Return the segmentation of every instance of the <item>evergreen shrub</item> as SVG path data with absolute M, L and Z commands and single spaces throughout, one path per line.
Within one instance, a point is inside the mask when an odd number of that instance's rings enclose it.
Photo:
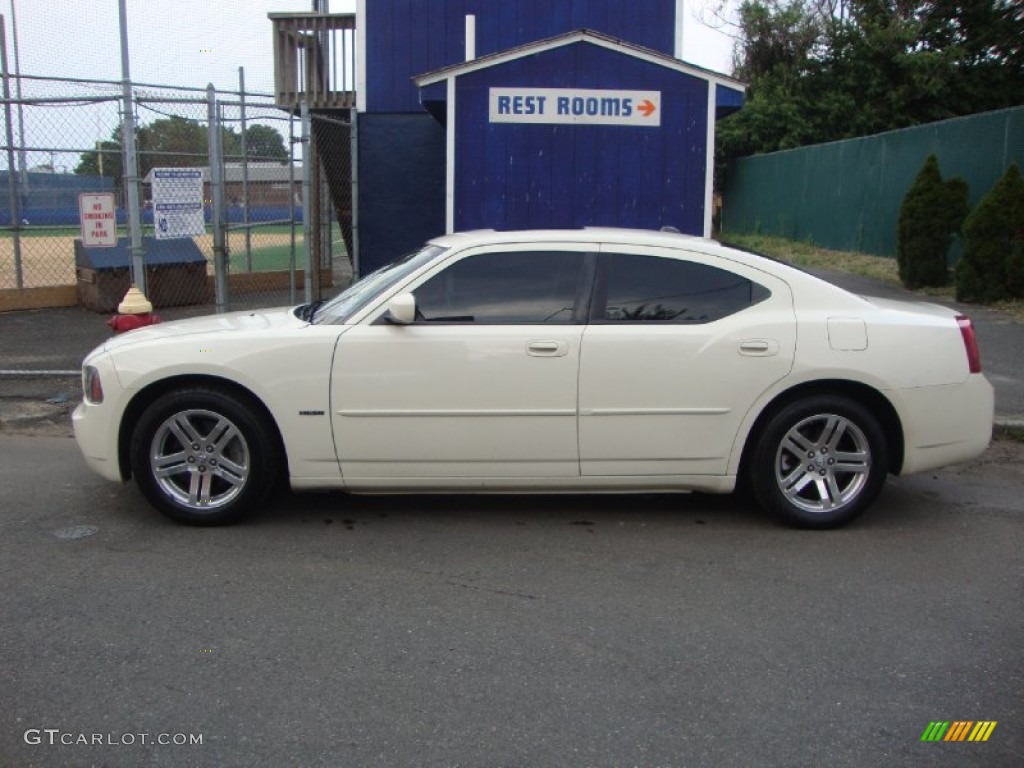
M 982 198 L 963 224 L 964 254 L 956 270 L 956 295 L 958 300 L 983 303 L 989 303 L 1005 299 L 1024 297 L 1024 181 L 1016 164 L 1011 164 L 989 192 Z
M 897 260 L 900 279 L 907 288 L 914 289 L 926 286 L 945 286 L 949 279 L 947 256 L 953 238 L 959 231 L 968 212 L 968 190 L 966 182 L 958 177 L 943 182 L 936 155 L 930 154 L 902 201 L 898 223 Z

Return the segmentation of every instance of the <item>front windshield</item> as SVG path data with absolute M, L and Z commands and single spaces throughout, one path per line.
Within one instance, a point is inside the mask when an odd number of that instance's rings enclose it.
M 314 320 L 314 324 L 330 324 L 344 323 L 376 296 L 385 291 L 448 249 L 441 246 L 428 244 L 422 248 L 407 255 L 363 277 L 332 299 L 317 309 Z

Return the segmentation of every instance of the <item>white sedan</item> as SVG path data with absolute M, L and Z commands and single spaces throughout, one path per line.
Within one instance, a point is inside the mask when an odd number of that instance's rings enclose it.
M 766 511 L 791 524 L 817 528 L 841 526 L 869 507 L 888 475 L 923 471 L 974 458 L 984 451 L 992 434 L 993 390 L 983 375 L 971 322 L 945 307 L 858 297 L 784 264 L 679 234 L 607 229 L 552 231 L 463 233 L 442 237 L 357 282 L 329 302 L 275 310 L 232 313 L 153 326 L 114 337 L 88 355 L 83 364 L 84 399 L 73 414 L 76 439 L 89 465 L 111 481 L 134 479 L 151 504 L 179 522 L 204 525 L 232 522 L 262 501 L 276 481 L 287 478 L 292 488 L 379 492 L 731 491 L 742 483 Z

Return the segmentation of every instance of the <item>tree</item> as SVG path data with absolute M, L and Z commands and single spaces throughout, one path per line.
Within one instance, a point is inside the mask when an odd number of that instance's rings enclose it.
M 897 260 L 900 278 L 907 288 L 914 289 L 926 286 L 945 286 L 948 281 L 947 255 L 954 235 L 958 232 L 968 212 L 968 190 L 966 182 L 959 178 L 942 181 L 937 156 L 930 154 L 904 198 L 900 210 L 897 241 Z
M 732 157 L 800 146 L 813 140 L 814 134 L 806 85 L 822 35 L 821 25 L 806 10 L 804 0 L 790 0 L 784 4 L 780 2 L 753 2 L 748 0 L 739 6 L 739 36 L 734 56 L 734 75 L 749 83 L 746 104 L 741 111 L 722 123 L 718 129 L 718 143 L 722 157 Z
M 136 144 L 140 176 L 145 177 L 153 167 L 196 167 L 208 164 L 208 127 L 177 116 L 158 120 L 137 129 Z M 83 153 L 75 170 L 75 174 L 114 176 L 119 187 L 122 182 L 122 159 L 121 128 L 117 127 L 112 133 L 110 140 L 100 143 L 97 149 Z M 99 174 L 102 156 L 103 173 Z
M 932 0 L 922 4 L 926 11 L 921 17 L 920 34 L 918 47 L 921 52 L 938 52 L 955 72 L 948 78 L 943 99 L 956 115 L 1017 105 L 1021 103 L 1024 72 L 1024 5 L 1017 0 Z
M 149 125 L 138 129 L 137 144 L 139 159 L 140 173 L 144 178 L 153 167 L 194 167 L 208 164 L 208 127 L 193 121 L 176 116 L 155 121 Z
M 722 156 L 733 157 L 864 135 L 1019 104 L 1024 85 L 1024 4 L 1016 0 L 747 0 L 740 5 L 734 73 L 749 84 L 746 107 L 720 125 L 719 136 Z
M 250 160 L 261 161 L 277 160 L 283 162 L 289 158 L 282 135 L 276 129 L 264 125 L 256 124 L 247 127 L 245 132 L 246 142 L 246 154 Z
M 86 152 L 81 155 L 79 164 L 74 169 L 75 174 L 83 175 L 100 176 L 108 178 L 114 178 L 119 187 L 122 174 L 122 156 L 120 138 L 120 130 L 115 130 L 112 140 L 97 142 L 95 150 Z
M 172 115 L 137 129 L 136 142 L 140 175 L 144 178 L 153 167 L 201 167 L 209 164 L 208 125 Z M 119 126 L 113 131 L 109 140 L 97 143 L 98 148 L 82 153 L 75 174 L 101 175 L 114 178 L 119 188 L 122 182 L 121 130 Z M 255 125 L 248 127 L 246 133 L 248 158 L 256 160 L 275 159 L 285 161 L 288 156 L 283 139 L 277 131 L 267 126 Z M 241 134 L 233 129 L 224 129 L 222 133 L 223 150 L 226 157 L 241 157 Z
M 1014 297 L 1024 297 L 1024 180 L 1015 164 L 1011 164 L 989 192 L 980 201 L 964 222 L 964 253 L 956 269 L 956 294 L 958 300 L 988 303 Z

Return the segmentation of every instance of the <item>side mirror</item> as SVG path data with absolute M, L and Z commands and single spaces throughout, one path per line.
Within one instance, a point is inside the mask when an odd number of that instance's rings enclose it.
M 387 312 L 384 317 L 390 323 L 403 325 L 413 323 L 416 316 L 416 301 L 414 295 L 410 293 L 404 293 L 392 297 L 387 303 Z

